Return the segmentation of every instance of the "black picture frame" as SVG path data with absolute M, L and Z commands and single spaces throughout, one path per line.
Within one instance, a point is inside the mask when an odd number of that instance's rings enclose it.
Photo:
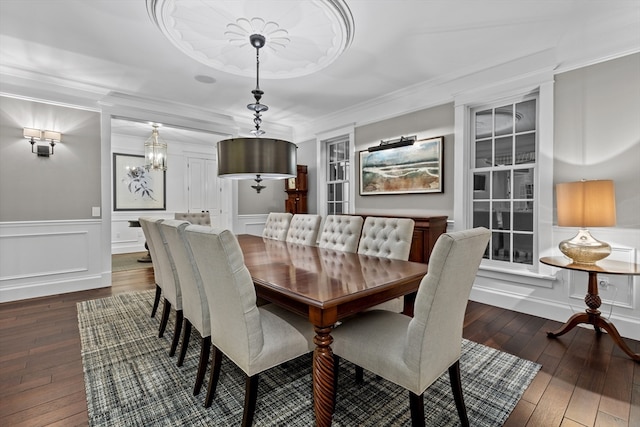
M 113 211 L 166 210 L 166 171 L 147 171 L 144 167 L 144 156 L 122 153 L 113 153 Z
M 419 140 L 410 145 L 381 149 L 374 151 L 364 150 L 359 152 L 359 163 L 360 195 L 378 195 L 424 193 L 442 193 L 444 189 L 444 178 L 443 149 L 444 137 L 434 137 Z

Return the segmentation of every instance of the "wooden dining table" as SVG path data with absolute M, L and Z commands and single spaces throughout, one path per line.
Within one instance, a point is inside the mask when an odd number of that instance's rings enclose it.
M 331 330 L 337 322 L 380 303 L 415 292 L 427 270 L 427 264 L 364 255 L 284 242 L 251 235 L 237 235 L 238 240 L 242 249 L 245 263 L 254 281 L 257 296 L 308 318 L 315 330 L 313 364 L 312 370 L 314 409 L 317 426 L 326 427 L 331 425 L 335 405 L 334 382 L 334 358 L 331 346 L 332 341 Z

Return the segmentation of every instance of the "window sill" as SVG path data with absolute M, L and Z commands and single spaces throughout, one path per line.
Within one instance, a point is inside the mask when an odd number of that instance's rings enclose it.
M 516 283 L 520 285 L 528 285 L 547 288 L 553 288 L 553 282 L 557 280 L 556 275 L 550 275 L 533 272 L 526 270 L 520 270 L 481 265 L 477 274 L 480 277 L 497 280 Z

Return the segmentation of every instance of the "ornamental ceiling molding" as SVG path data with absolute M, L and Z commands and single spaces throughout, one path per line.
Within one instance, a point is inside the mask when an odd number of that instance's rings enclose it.
M 260 75 L 266 79 L 288 79 L 312 74 L 332 64 L 351 44 L 354 34 L 354 21 L 350 10 L 343 0 L 290 1 L 251 0 L 147 0 L 147 11 L 152 20 L 165 36 L 182 52 L 193 59 L 214 69 L 240 76 L 255 77 L 254 47 L 249 44 L 249 35 L 256 33 L 263 35 L 268 40 L 260 58 Z

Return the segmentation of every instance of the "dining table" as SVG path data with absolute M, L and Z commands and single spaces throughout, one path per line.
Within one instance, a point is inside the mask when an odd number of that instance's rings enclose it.
M 244 261 L 254 282 L 257 297 L 278 305 L 309 319 L 315 330 L 312 373 L 314 410 L 317 427 L 331 426 L 335 406 L 334 357 L 331 347 L 332 341 L 331 330 L 341 321 L 348 321 L 349 317 L 383 302 L 415 292 L 427 271 L 427 264 L 365 255 L 292 243 L 245 234 L 237 235 L 244 257 Z

